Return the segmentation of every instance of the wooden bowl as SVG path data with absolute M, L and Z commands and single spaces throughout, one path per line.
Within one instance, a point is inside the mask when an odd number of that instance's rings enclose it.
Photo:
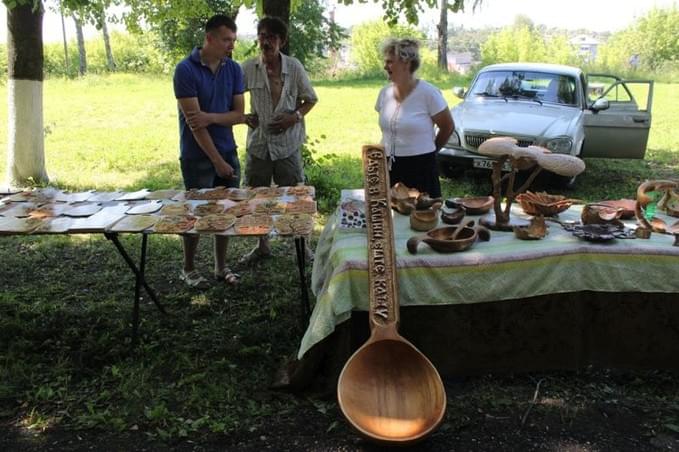
M 528 191 L 520 194 L 515 198 L 519 203 L 526 214 L 531 215 L 555 216 L 571 207 L 573 201 L 561 195 L 552 195 L 545 193 L 533 193 Z
M 410 223 L 411 229 L 418 231 L 428 231 L 434 228 L 438 225 L 438 209 L 441 204 L 436 202 L 430 209 L 422 210 L 413 210 L 410 214 Z
M 483 196 L 481 197 L 470 197 L 456 198 L 452 199 L 452 202 L 448 202 L 445 204 L 449 207 L 461 206 L 465 208 L 467 214 L 472 215 L 481 215 L 487 213 L 492 208 L 494 200 L 493 196 Z
M 456 225 L 460 223 L 464 217 L 466 213 L 466 209 L 460 205 L 459 207 L 454 209 L 446 208 L 442 209 L 440 217 L 442 222 L 448 224 L 452 225 Z
M 471 226 L 474 222 L 470 222 L 465 225 L 440 227 L 429 231 L 425 235 L 411 237 L 407 243 L 408 251 L 412 254 L 417 254 L 417 246 L 420 241 L 427 243 L 433 250 L 443 253 L 457 252 L 469 249 L 474 243 L 478 239 L 486 241 L 490 239 L 489 231 L 482 227 L 475 228 Z

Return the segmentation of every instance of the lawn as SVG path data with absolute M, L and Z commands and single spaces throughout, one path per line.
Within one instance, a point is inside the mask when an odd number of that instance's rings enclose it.
M 242 284 L 234 289 L 216 285 L 203 292 L 187 290 L 177 278 L 181 262 L 180 242 L 174 237 L 152 236 L 146 277 L 171 315 L 163 316 L 150 304 L 143 303 L 140 347 L 130 350 L 129 333 L 134 279 L 110 243 L 100 236 L 2 238 L 0 244 L 3 269 L 0 273 L 0 450 L 33 450 L 209 448 L 247 450 L 354 450 L 364 448 L 344 422 L 331 392 L 301 396 L 269 389 L 279 367 L 295 353 L 301 336 L 298 282 L 292 242 L 274 241 L 274 256 L 253 269 L 242 269 Z M 679 426 L 678 385 L 675 376 L 659 372 L 617 373 L 589 370 L 576 374 L 553 373 L 517 376 L 486 376 L 447 381 L 449 409 L 442 427 L 425 448 L 448 451 L 453 443 L 467 450 L 527 449 L 570 447 L 574 450 L 647 450 L 674 445 Z M 125 189 L 179 187 L 176 111 L 169 76 L 151 77 L 120 74 L 74 80 L 47 79 L 44 91 L 47 169 L 55 185 L 70 189 Z M 336 203 L 339 188 L 360 186 L 360 145 L 380 140 L 373 105 L 382 81 L 315 83 L 321 101 L 307 119 L 314 161 L 310 175 L 322 198 L 321 208 L 326 215 Z M 642 162 L 587 160 L 588 167 L 571 196 L 590 199 L 630 196 L 643 178 L 676 177 L 679 171 L 679 133 L 674 126 L 679 114 L 679 85 L 657 84 L 648 157 Z M 446 194 L 486 194 L 489 181 L 471 172 L 444 184 Z M 229 260 L 248 250 L 255 242 L 235 239 L 229 251 Z M 201 241 L 199 269 L 209 271 L 210 240 Z M 536 381 L 542 381 L 541 400 L 551 401 L 531 406 Z M 131 250 L 138 250 L 139 237 L 125 235 L 122 242 Z M 7 124 L 7 103 L 0 103 L 0 124 Z M 531 419 L 522 430 L 518 421 L 531 408 Z M 243 147 L 245 128 L 237 127 L 237 142 Z M 580 431 L 564 443 L 564 431 Z M 0 149 L 6 149 L 6 135 L 0 134 Z M 455 101 L 449 88 L 443 91 L 451 104 Z M 0 84 L 0 98 L 6 99 L 6 86 Z M 3 150 L 0 169 L 4 174 L 6 158 Z M 496 435 L 499 426 L 508 436 Z

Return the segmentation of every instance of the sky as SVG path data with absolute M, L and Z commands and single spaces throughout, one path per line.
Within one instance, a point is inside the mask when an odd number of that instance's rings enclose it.
M 598 32 L 623 30 L 654 7 L 666 8 L 673 6 L 679 7 L 679 0 L 483 0 L 482 5 L 475 11 L 448 15 L 449 27 L 462 25 L 467 28 L 497 27 L 511 25 L 518 14 L 528 16 L 534 24 L 571 29 L 587 29 Z M 335 8 L 335 19 L 342 27 L 349 27 L 365 21 L 379 19 L 383 15 L 379 3 L 357 4 L 350 6 L 337 5 L 335 0 L 326 0 L 327 10 Z M 55 42 L 62 40 L 60 16 L 47 10 L 43 24 L 43 38 L 45 42 Z M 254 26 L 256 18 L 252 12 L 242 11 L 238 15 L 237 22 L 240 34 L 254 34 Z M 438 20 L 438 10 L 429 10 L 420 16 L 420 26 L 433 31 Z M 7 42 L 6 11 L 4 5 L 0 2 L 0 42 Z M 66 19 L 66 37 L 71 40 L 76 36 L 72 19 Z M 94 28 L 88 25 L 84 30 L 87 37 L 98 34 Z

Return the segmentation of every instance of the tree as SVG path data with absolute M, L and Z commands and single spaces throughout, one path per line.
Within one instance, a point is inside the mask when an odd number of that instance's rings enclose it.
M 383 70 L 383 56 L 380 49 L 383 42 L 390 37 L 407 37 L 421 39 L 425 37 L 412 26 L 395 25 L 391 26 L 383 21 L 375 21 L 361 24 L 354 27 L 351 34 L 351 38 L 352 58 L 356 64 L 361 74 L 370 76 L 381 75 Z
M 440 15 L 439 25 L 437 25 L 438 37 L 438 56 L 437 60 L 439 69 L 445 72 L 448 72 L 447 52 L 448 52 L 447 46 L 448 34 L 447 36 L 448 23 L 447 19 L 448 5 L 448 0 L 441 0 Z
M 3 0 L 8 10 L 7 20 L 8 36 L 8 145 L 7 183 L 11 186 L 22 186 L 29 182 L 40 183 L 47 183 L 49 179 L 45 170 L 42 89 L 44 56 L 43 52 L 42 31 L 43 8 L 41 1 L 25 0 L 13 0 L 10 5 L 9 0 Z
M 79 58 L 78 74 L 83 77 L 87 71 L 87 59 L 84 38 L 82 23 L 77 12 L 74 12 L 72 16 L 75 24 L 77 41 Z

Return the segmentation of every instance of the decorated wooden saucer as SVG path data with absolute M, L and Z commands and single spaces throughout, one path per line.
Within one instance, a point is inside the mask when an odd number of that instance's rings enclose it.
M 224 213 L 225 207 L 223 204 L 218 203 L 214 201 L 209 201 L 208 203 L 196 205 L 193 210 L 194 215 L 198 216 L 202 216 L 214 214 L 219 214 Z
M 154 225 L 154 232 L 158 233 L 179 234 L 184 233 L 192 229 L 196 219 L 195 217 L 188 215 L 176 215 L 174 216 L 164 216 Z
M 127 215 L 110 227 L 109 230 L 113 232 L 141 232 L 155 225 L 161 217 L 150 215 L 137 214 L 135 215 Z
M 174 216 L 179 215 L 186 215 L 191 213 L 191 208 L 190 204 L 182 202 L 177 202 L 179 203 L 166 204 L 162 207 L 160 211 L 160 215 Z
M 286 209 L 286 203 L 271 199 L 261 203 L 256 204 L 255 209 L 255 214 L 279 215 L 285 213 Z
M 278 216 L 274 220 L 274 225 L 279 235 L 308 235 L 313 231 L 314 221 L 312 215 L 305 213 L 296 213 L 292 214 L 286 214 Z
M 49 204 L 44 204 L 38 207 L 26 209 L 28 216 L 32 218 L 48 218 L 57 217 L 63 214 L 66 210 L 70 208 L 67 204 L 59 203 L 51 203 Z
M 226 213 L 235 215 L 236 217 L 240 217 L 246 215 L 252 214 L 254 210 L 253 206 L 248 203 L 248 201 L 242 201 L 227 209 Z
M 315 188 L 312 186 L 300 185 L 294 186 L 286 187 L 286 194 L 288 195 L 301 197 L 304 196 L 309 196 L 313 197 L 315 194 Z
M 302 199 L 298 199 L 287 203 L 285 213 L 293 214 L 296 213 L 302 213 L 313 214 L 317 212 L 317 205 L 315 201 L 311 200 Z
M 244 235 L 264 235 L 270 233 L 273 225 L 273 221 L 271 215 L 261 214 L 244 215 L 235 221 L 235 230 L 237 234 Z
M 229 190 L 224 187 L 217 187 L 213 189 L 201 190 L 190 190 L 185 193 L 185 200 L 213 200 L 228 199 L 229 195 Z
M 218 214 L 209 214 L 198 218 L 194 226 L 195 230 L 203 232 L 222 232 L 228 229 L 236 223 L 236 215 L 220 213 Z
M 247 200 L 253 197 L 254 193 L 247 189 L 230 188 L 228 192 L 228 199 L 235 201 L 242 201 Z
M 283 187 L 256 187 L 250 190 L 255 193 L 255 198 L 272 198 L 279 197 L 284 195 L 286 191 Z

